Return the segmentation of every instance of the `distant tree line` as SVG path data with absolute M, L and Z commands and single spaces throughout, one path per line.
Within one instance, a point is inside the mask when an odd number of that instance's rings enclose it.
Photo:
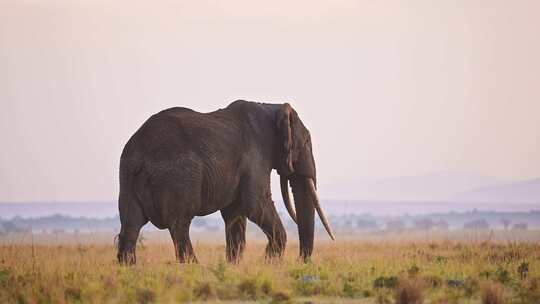
M 459 213 L 455 212 L 420 215 L 413 216 L 409 215 L 390 217 L 375 216 L 368 214 L 350 214 L 338 216 L 330 216 L 331 225 L 337 230 L 352 231 L 379 231 L 383 230 L 392 231 L 414 230 L 427 231 L 443 231 L 451 229 L 461 229 L 484 230 L 490 229 L 517 230 L 525 230 L 530 228 L 540 228 L 540 211 L 520 212 L 485 212 L 473 210 L 474 211 Z M 100 219 L 81 217 L 71 217 L 57 214 L 51 216 L 32 218 L 15 217 L 11 219 L 0 219 L 0 233 L 12 233 L 29 231 L 49 233 L 54 232 L 70 232 L 74 233 L 101 230 L 118 231 L 120 222 L 118 216 Z M 224 227 L 222 219 L 216 215 L 206 217 L 196 217 L 192 223 L 192 230 L 216 231 Z M 281 214 L 286 229 L 290 231 L 297 231 L 296 224 L 285 214 Z M 323 228 L 317 221 L 317 229 Z M 147 228 L 152 229 L 150 224 Z

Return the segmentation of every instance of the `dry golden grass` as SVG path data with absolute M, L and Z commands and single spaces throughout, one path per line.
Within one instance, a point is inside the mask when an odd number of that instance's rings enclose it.
M 249 242 L 242 261 L 237 265 L 230 265 L 224 261 L 225 246 L 214 241 L 198 242 L 194 245 L 200 264 L 181 265 L 175 262 L 173 248 L 169 242 L 151 242 L 139 244 L 137 265 L 130 267 L 118 266 L 115 259 L 115 249 L 111 241 L 106 244 L 96 242 L 92 243 L 44 245 L 39 236 L 34 236 L 34 244 L 4 242 L 0 247 L 0 303 L 168 303 L 198 301 L 249 301 L 280 303 L 303 301 L 328 302 L 393 303 L 396 298 L 401 303 L 435 303 L 480 303 L 485 297 L 482 286 L 498 283 L 512 303 L 537 303 L 540 299 L 540 245 L 535 242 L 470 242 L 446 240 L 424 241 L 406 239 L 386 241 L 382 239 L 371 241 L 350 239 L 336 242 L 318 242 L 311 263 L 304 264 L 297 259 L 298 245 L 291 241 L 282 260 L 264 261 L 264 242 L 258 240 Z

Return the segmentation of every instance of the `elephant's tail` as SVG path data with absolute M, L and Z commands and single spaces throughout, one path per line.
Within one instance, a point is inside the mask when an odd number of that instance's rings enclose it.
M 161 229 L 166 228 L 162 217 L 156 208 L 159 203 L 156 199 L 155 190 L 151 182 L 152 177 L 156 174 L 148 164 L 143 161 L 132 161 L 130 162 L 125 162 L 123 167 L 121 161 L 120 172 L 120 191 L 119 208 L 129 209 L 131 204 L 132 205 L 136 204 L 145 219 L 150 221 L 157 227 Z

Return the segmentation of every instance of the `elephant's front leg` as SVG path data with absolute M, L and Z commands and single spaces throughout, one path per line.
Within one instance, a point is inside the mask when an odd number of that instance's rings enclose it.
M 275 208 L 274 204 L 271 200 L 256 206 L 249 215 L 249 219 L 258 225 L 264 232 L 268 239 L 268 244 L 266 248 L 266 257 L 269 258 L 282 256 L 284 252 L 287 238 L 285 229 L 281 221 Z
M 191 242 L 189 234 L 189 227 L 192 219 L 177 219 L 174 223 L 169 229 L 174 244 L 177 260 L 181 263 L 197 263 L 197 262 Z
M 241 259 L 243 251 L 245 246 L 246 232 L 246 216 L 239 213 L 236 206 L 220 210 L 226 226 L 225 228 L 226 232 L 226 252 L 227 260 L 232 263 L 237 263 Z

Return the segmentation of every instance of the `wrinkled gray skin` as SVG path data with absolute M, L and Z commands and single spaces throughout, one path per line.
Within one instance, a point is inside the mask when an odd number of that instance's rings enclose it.
M 282 194 L 288 211 L 298 225 L 301 258 L 308 259 L 313 252 L 314 224 L 314 213 L 316 209 L 332 238 L 331 231 L 319 205 L 315 189 L 316 181 L 316 171 L 310 134 L 289 104 L 265 104 L 243 101 L 235 101 L 226 108 L 209 113 L 200 113 L 184 108 L 173 108 L 162 111 L 150 117 L 130 139 L 122 152 L 120 163 L 120 184 L 119 207 L 121 226 L 118 243 L 118 261 L 123 264 L 135 264 L 135 248 L 140 229 L 149 221 L 159 228 L 169 230 L 175 246 L 177 259 L 181 262 L 196 262 L 189 234 L 189 227 L 193 217 L 207 215 L 219 210 L 226 224 L 227 259 L 235 263 L 241 256 L 245 244 L 246 220 L 250 220 L 259 226 L 268 238 L 266 257 L 282 256 L 286 243 L 286 233 L 271 198 L 270 185 L 270 174 L 272 169 L 276 169 L 281 179 Z M 295 203 L 294 209 L 289 198 L 288 181 L 292 187 Z

